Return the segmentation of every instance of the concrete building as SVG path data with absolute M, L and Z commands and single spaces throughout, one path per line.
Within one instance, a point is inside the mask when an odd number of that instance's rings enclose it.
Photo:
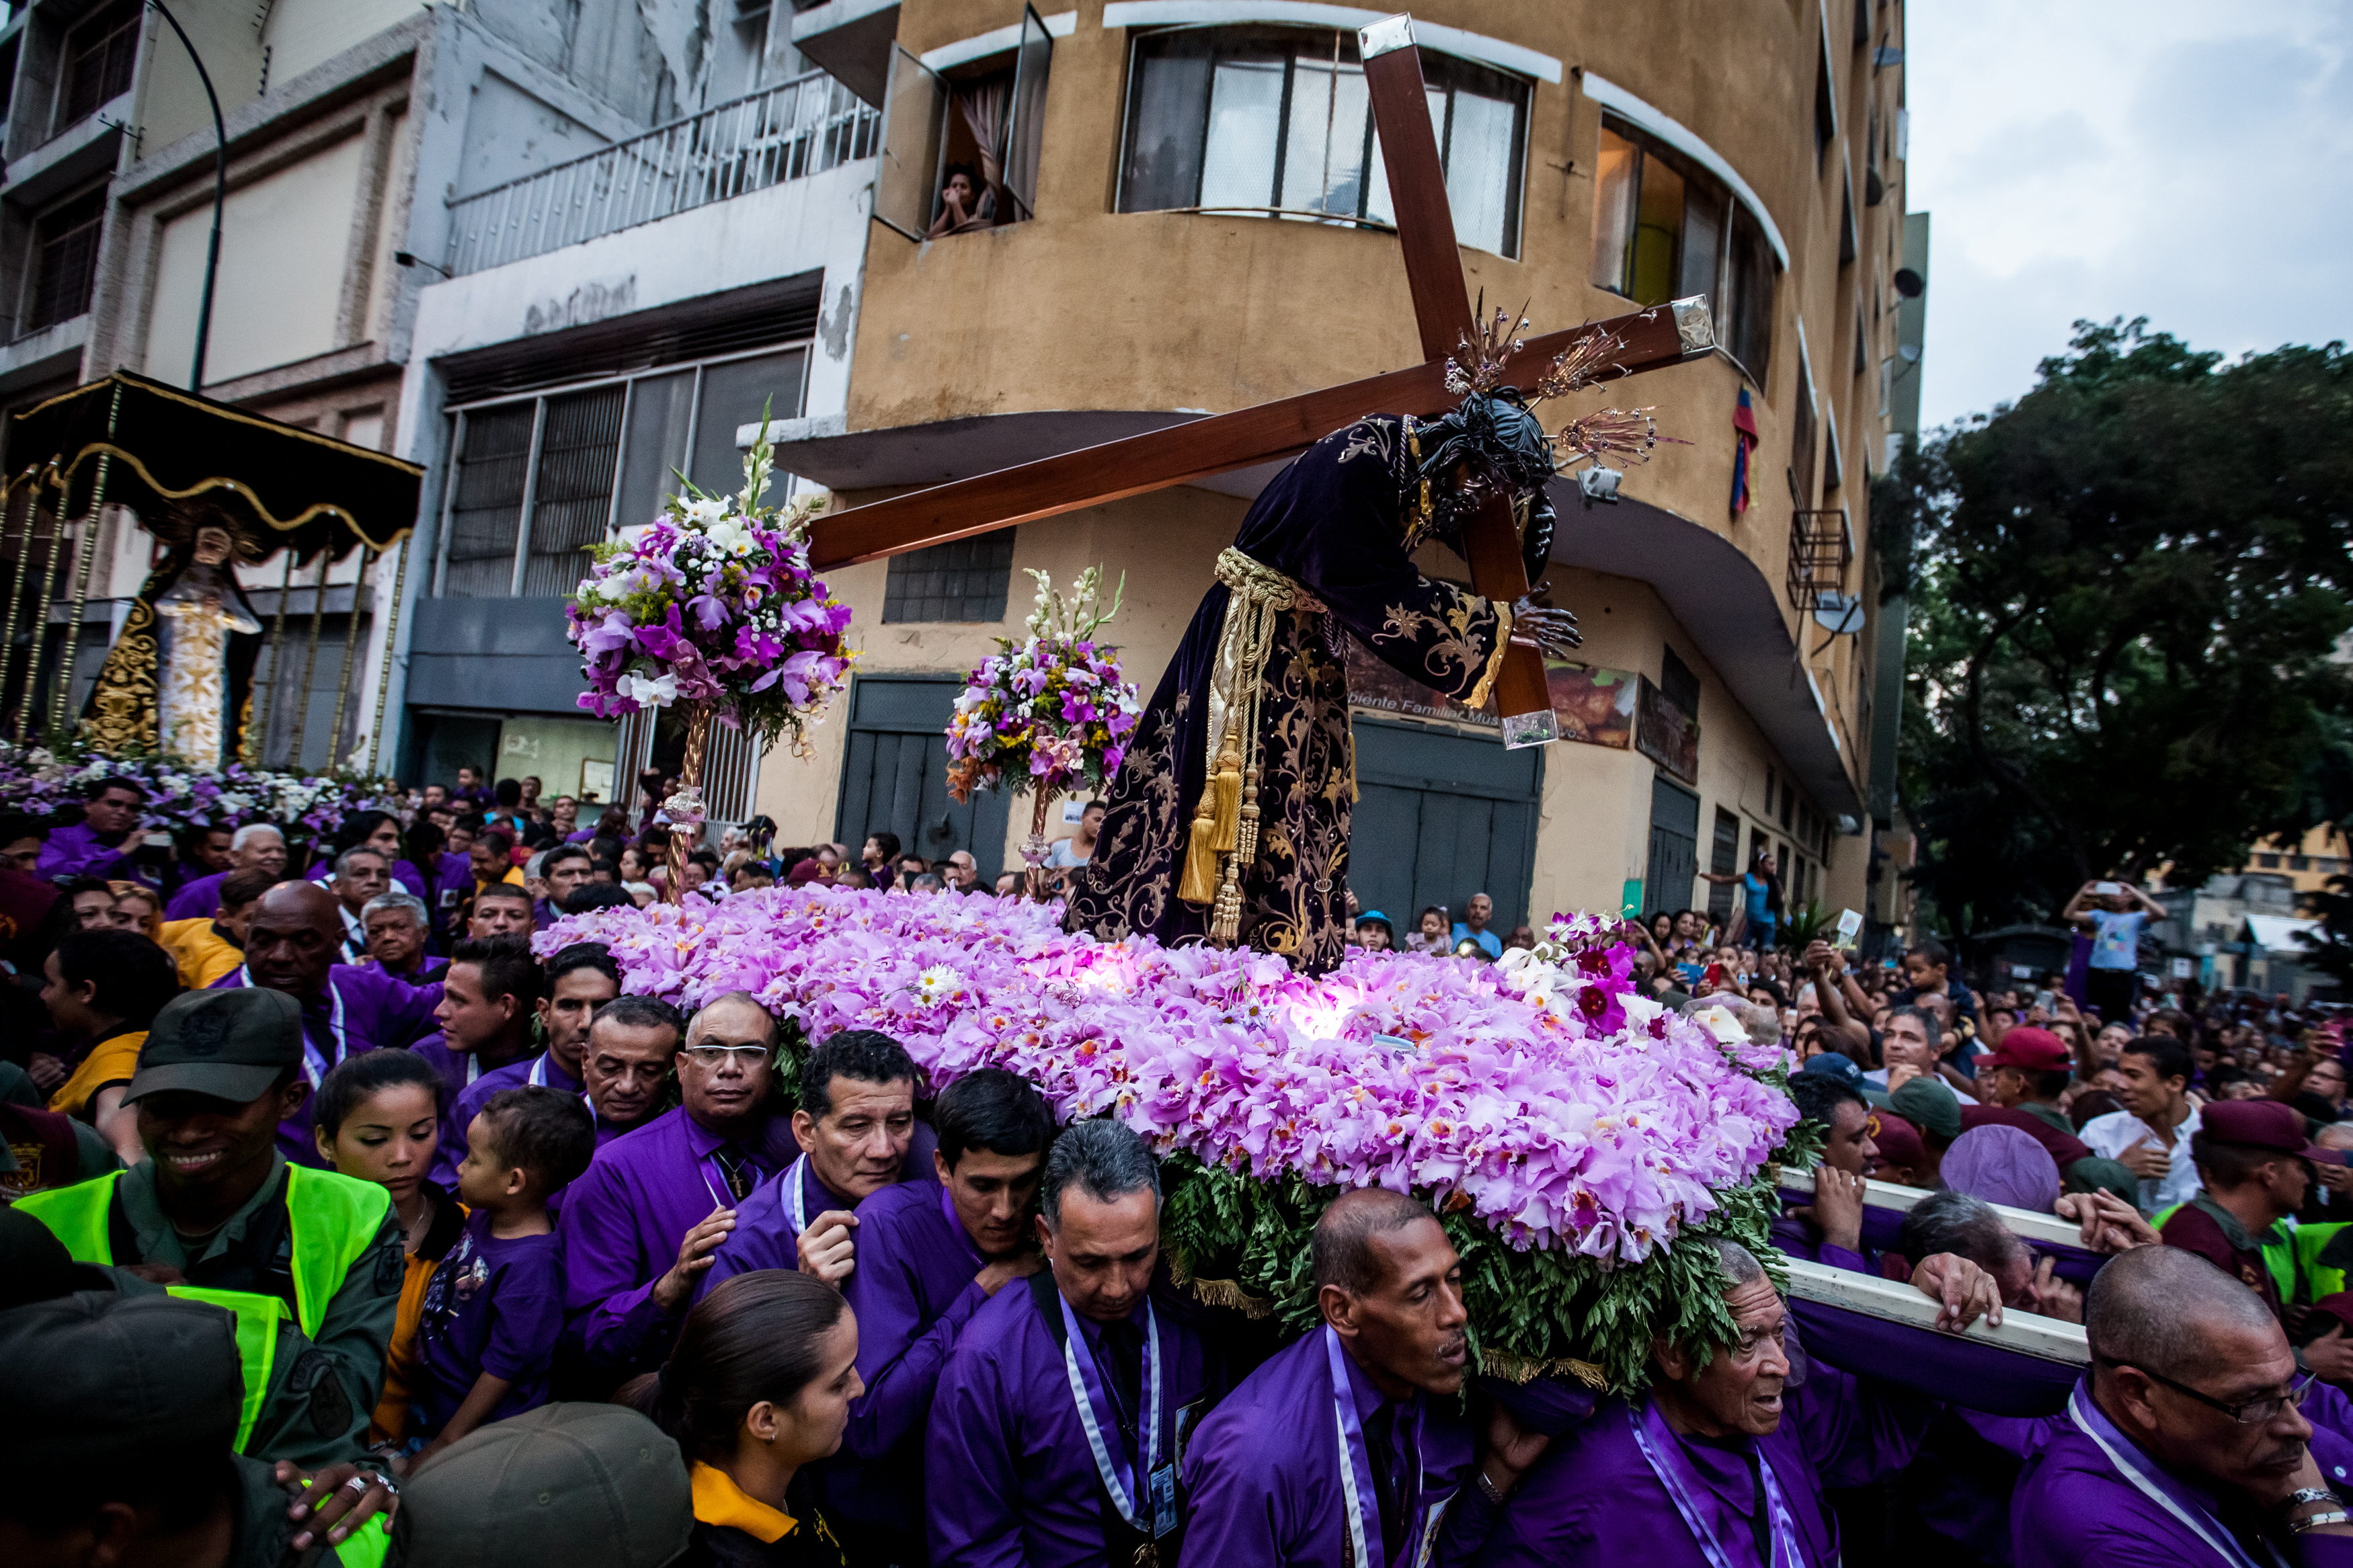
M 2151 895 L 2169 911 L 2166 920 L 2153 923 L 2149 932 L 2166 959 L 2158 973 L 2176 978 L 2193 976 L 2207 989 L 2245 988 L 2268 994 L 2286 994 L 2299 1006 L 2316 994 L 2333 999 L 2337 987 L 2335 978 L 2303 963 L 2307 951 L 2298 933 L 2316 930 L 2316 922 L 2299 917 L 2299 889 L 2287 875 L 2275 871 L 2219 873 L 2196 888 L 2166 889 Z
M 1553 595 L 1584 618 L 1591 686 L 1624 696 L 1592 743 L 1506 752 L 1485 718 L 1367 689 L 1356 721 L 1361 789 L 1351 887 L 1396 917 L 1489 890 L 1505 925 L 1569 907 L 1728 907 L 1694 873 L 1742 868 L 1756 847 L 1779 851 L 1792 899 L 1862 908 L 1870 868 L 1873 759 L 1894 741 L 1893 695 L 1866 505 L 1918 356 L 1897 279 L 1919 256 L 1903 214 L 1903 8 L 1895 4 L 1620 7 L 1442 0 L 1416 11 L 1467 269 L 1475 285 L 1549 329 L 1691 292 L 1712 297 L 1724 353 L 1634 384 L 1677 445 L 1626 477 L 1623 504 L 1587 510 L 1564 498 Z M 1404 277 L 1370 139 L 1354 34 L 1376 11 L 1268 0 L 1092 1 L 1043 16 L 1008 0 L 834 0 L 793 18 L 794 45 L 892 112 L 842 411 L 808 414 L 779 429 L 781 463 L 856 500 L 1389 369 L 1418 358 Z M 836 574 L 862 650 L 856 685 L 806 763 L 769 758 L 754 795 L 786 842 L 847 840 L 886 826 L 930 856 L 969 843 L 986 873 L 1009 861 L 1024 815 L 946 801 L 937 745 L 959 678 L 1018 623 L 1032 566 L 1065 581 L 1092 563 L 1129 587 L 1116 630 L 1133 679 L 1151 688 L 1263 474 L 1240 473 Z M 942 171 L 997 146 L 1003 181 L 996 226 L 929 239 Z M 1758 429 L 1746 510 L 1732 510 L 1735 415 L 1745 390 Z M 1860 598 L 1862 630 L 1841 636 L 1810 613 L 1822 587 Z

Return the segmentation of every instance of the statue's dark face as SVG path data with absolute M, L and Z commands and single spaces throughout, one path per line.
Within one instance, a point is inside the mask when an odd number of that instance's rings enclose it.
M 206 566 L 218 566 L 227 562 L 233 549 L 233 538 L 226 529 L 216 527 L 204 527 L 197 530 L 193 545 L 193 558 L 195 563 Z

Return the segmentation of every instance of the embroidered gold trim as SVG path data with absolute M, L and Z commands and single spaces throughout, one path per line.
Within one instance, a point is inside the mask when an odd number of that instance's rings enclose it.
M 1480 679 L 1471 692 L 1462 700 L 1465 705 L 1474 710 L 1483 708 L 1489 700 L 1492 687 L 1498 675 L 1510 642 L 1510 633 L 1513 621 L 1512 606 L 1499 600 L 1490 601 L 1498 617 L 1498 627 L 1494 647 Z

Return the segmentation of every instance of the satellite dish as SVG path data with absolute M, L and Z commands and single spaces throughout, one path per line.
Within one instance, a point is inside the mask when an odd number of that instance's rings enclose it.
M 1859 596 L 1837 591 L 1827 591 L 1820 594 L 1812 615 L 1817 626 L 1835 637 L 1850 636 L 1859 632 L 1863 624 L 1863 609 Z

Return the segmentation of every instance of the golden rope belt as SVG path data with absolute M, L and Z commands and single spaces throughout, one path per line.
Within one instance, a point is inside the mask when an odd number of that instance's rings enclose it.
M 1209 760 L 1189 839 L 1177 897 L 1192 904 L 1214 904 L 1209 933 L 1211 941 L 1229 945 L 1239 938 L 1241 870 L 1255 858 L 1259 816 L 1259 705 L 1277 616 L 1294 607 L 1320 613 L 1326 607 L 1300 584 L 1229 546 L 1218 558 L 1216 574 L 1230 591 L 1209 691 L 1206 737 Z

